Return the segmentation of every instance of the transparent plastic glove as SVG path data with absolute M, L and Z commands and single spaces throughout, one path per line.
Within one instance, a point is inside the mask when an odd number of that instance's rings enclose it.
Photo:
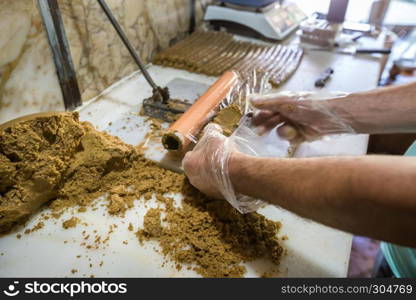
M 348 121 L 335 111 L 331 101 L 321 101 L 326 98 L 323 94 L 310 92 L 300 92 L 296 93 L 290 92 L 281 92 L 281 93 L 265 95 L 254 95 L 250 97 L 251 103 L 258 110 L 253 118 L 253 125 L 257 126 L 259 134 L 265 133 L 273 128 L 278 124 L 284 123 L 277 130 L 278 135 L 286 139 L 294 142 L 311 141 L 318 139 L 325 135 L 348 133 L 354 133 L 353 129 L 348 123 Z M 331 94 L 332 99 L 344 97 L 348 94 L 340 93 L 335 95 Z
M 230 194 L 234 193 L 229 177 L 228 164 L 232 149 L 232 145 L 230 139 L 223 135 L 221 127 L 211 123 L 206 126 L 202 137 L 191 152 L 186 153 L 182 163 L 184 170 L 190 181 L 190 183 L 204 193 L 215 198 L 225 198 Z
M 208 124 L 204 130 L 204 134 L 193 150 L 186 154 L 183 160 L 183 168 L 190 181 L 190 183 L 204 193 L 212 197 L 220 199 L 224 198 L 235 208 L 242 213 L 252 212 L 258 209 L 263 203 L 262 201 L 243 195 L 236 194 L 232 185 L 229 173 L 229 162 L 232 151 L 238 151 L 238 147 L 235 136 L 227 137 L 223 135 L 221 127 L 215 124 Z

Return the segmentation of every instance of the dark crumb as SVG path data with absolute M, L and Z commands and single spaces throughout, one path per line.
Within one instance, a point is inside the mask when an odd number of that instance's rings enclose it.
M 76 269 L 72 269 L 71 272 L 73 274 L 77 273 L 79 271 Z
M 23 236 L 20 234 L 18 234 L 16 235 L 17 239 L 19 239 Z
M 44 223 L 42 222 L 38 222 L 34 227 L 30 229 L 26 229 L 24 232 L 24 234 L 29 234 L 38 230 L 42 229 L 44 227 Z
M 80 220 L 78 218 L 74 217 L 71 218 L 63 222 L 62 225 L 64 229 L 74 228 L 79 222 Z

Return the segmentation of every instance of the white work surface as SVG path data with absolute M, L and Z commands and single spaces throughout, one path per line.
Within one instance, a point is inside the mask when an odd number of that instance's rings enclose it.
M 23 277 L 40 276 L 88 276 L 93 275 L 99 277 L 173 277 L 198 276 L 195 272 L 184 269 L 176 271 L 174 265 L 169 263 L 162 267 L 163 258 L 152 248 L 157 247 L 157 243 L 149 242 L 141 246 L 133 233 L 142 225 L 145 208 L 142 201 L 137 201 L 135 207 L 127 212 L 125 218 L 111 217 L 102 207 L 95 211 L 90 210 L 76 215 L 89 226 L 79 225 L 73 229 L 62 229 L 62 222 L 71 216 L 45 221 L 45 227 L 28 235 L 23 234 L 24 228 L 18 228 L 12 233 L 0 238 L 0 276 L 19 276 Z M 352 236 L 305 219 L 279 208 L 268 206 L 259 211 L 270 219 L 283 222 L 282 232 L 289 238 L 283 243 L 288 252 L 282 261 L 280 268 L 281 276 L 345 277 L 347 272 Z M 80 119 L 90 121 L 100 130 L 105 130 L 132 144 L 142 143 L 150 124 L 137 114 L 143 99 L 151 95 L 151 90 L 141 74 L 136 73 L 115 85 L 100 97 L 84 105 L 80 110 Z M 326 90 L 353 92 L 375 88 L 378 71 L 378 61 L 371 58 L 360 59 L 345 55 L 335 55 L 322 52 L 315 52 L 306 55 L 299 69 L 280 90 L 315 90 L 313 83 L 319 73 L 329 66 L 335 68 L 335 73 L 327 86 Z M 300 150 L 301 156 L 346 155 L 361 155 L 366 153 L 368 137 L 364 135 L 358 136 L 342 136 L 305 145 Z M 175 78 L 187 79 L 210 85 L 216 78 L 151 65 L 149 71 L 162 87 Z M 84 241 L 81 232 L 85 231 L 94 235 L 93 229 L 104 236 L 111 224 L 119 225 L 110 237 L 108 246 L 97 249 L 88 249 L 80 244 Z M 247 276 L 258 276 L 259 272 L 267 271 L 269 264 L 263 260 L 247 264 L 248 270 Z M 160 147 L 150 149 L 146 155 L 158 161 L 164 157 Z M 30 228 L 39 221 L 40 212 L 25 227 Z M 127 227 L 130 222 L 134 225 L 134 232 L 128 231 Z M 15 237 L 18 233 L 22 234 L 21 240 Z M 72 274 L 71 269 L 77 269 L 76 273 Z

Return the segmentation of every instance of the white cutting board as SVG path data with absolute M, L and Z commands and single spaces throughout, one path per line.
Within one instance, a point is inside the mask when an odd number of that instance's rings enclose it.
M 62 222 L 71 216 L 45 221 L 45 227 L 28 235 L 23 234 L 24 228 L 20 228 L 8 235 L 0 238 L 0 276 L 30 277 L 35 276 L 57 276 L 136 277 L 173 277 L 198 276 L 193 272 L 185 269 L 178 271 L 169 263 L 162 267 L 163 258 L 153 249 L 158 247 L 157 243 L 149 242 L 142 247 L 133 233 L 141 227 L 146 209 L 141 201 L 137 201 L 135 207 L 127 212 L 124 219 L 109 216 L 102 207 L 96 211 L 89 211 L 76 215 L 89 226 L 79 225 L 73 229 L 62 229 Z M 352 239 L 351 235 L 304 219 L 277 207 L 268 206 L 258 211 L 270 219 L 283 222 L 282 233 L 289 237 L 284 245 L 288 253 L 284 258 L 280 267 L 281 276 L 294 276 L 299 277 L 308 276 L 341 277 L 346 276 Z M 112 87 L 99 97 L 83 105 L 80 111 L 81 120 L 91 121 L 97 128 L 118 136 L 126 142 L 135 145 L 142 142 L 149 129 L 149 124 L 138 113 L 143 99 L 151 95 L 151 90 L 141 74 L 135 73 Z M 326 141 L 320 141 L 303 146 L 302 156 L 315 155 L 360 155 L 366 152 L 368 136 L 342 136 Z M 184 71 L 156 66 L 150 66 L 149 71 L 162 87 L 173 79 L 178 78 L 196 81 L 209 86 L 217 79 Z M 89 249 L 80 245 L 83 241 L 82 230 L 94 236 L 93 229 L 105 237 L 111 224 L 119 225 L 111 235 L 107 246 L 96 249 Z M 258 276 L 259 272 L 268 271 L 270 263 L 265 260 L 247 264 L 248 270 L 247 276 Z M 157 161 L 163 160 L 165 154 L 160 145 L 150 147 L 146 154 L 150 158 Z M 27 224 L 26 228 L 30 228 L 38 222 L 39 214 Z M 134 227 L 133 232 L 126 229 L 131 221 Z M 18 233 L 22 234 L 21 240 L 15 237 Z M 71 269 L 77 269 L 76 273 L 71 273 Z M 191 95 L 200 91 L 190 91 Z M 180 199 L 180 195 L 175 195 L 176 199 Z M 156 205 L 152 202 L 147 207 Z

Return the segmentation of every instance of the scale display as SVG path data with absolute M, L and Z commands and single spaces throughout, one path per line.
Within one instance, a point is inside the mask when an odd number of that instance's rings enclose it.
M 208 6 L 204 19 L 213 23 L 218 22 L 229 22 L 239 24 L 250 28 L 266 38 L 274 40 L 281 40 L 285 38 L 298 27 L 301 22 L 307 17 L 296 4 L 290 3 L 282 5 L 275 3 L 260 9 L 255 9 L 252 7 L 212 5 Z
M 307 16 L 294 4 L 283 6 L 278 5 L 275 9 L 272 9 L 264 13 L 266 19 L 269 23 L 277 32 L 285 37 L 293 31 Z

